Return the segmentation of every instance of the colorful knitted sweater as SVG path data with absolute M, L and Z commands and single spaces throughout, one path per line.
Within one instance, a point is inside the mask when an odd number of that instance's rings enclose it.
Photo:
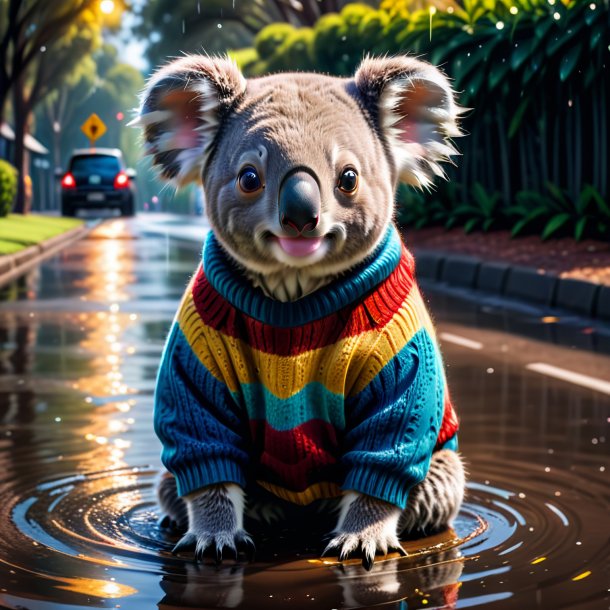
M 341 494 L 341 489 L 361 492 L 404 507 L 411 487 L 425 478 L 434 449 L 457 447 L 457 420 L 447 392 L 443 367 L 432 324 L 414 279 L 414 261 L 393 227 L 373 255 L 350 273 L 296 302 L 284 303 L 269 298 L 242 276 L 211 233 L 204 247 L 203 263 L 187 289 L 167 342 L 157 380 L 154 419 L 156 431 L 163 444 L 162 461 L 175 476 L 181 496 L 213 483 L 233 482 L 243 487 L 254 482 L 281 498 L 299 504 Z

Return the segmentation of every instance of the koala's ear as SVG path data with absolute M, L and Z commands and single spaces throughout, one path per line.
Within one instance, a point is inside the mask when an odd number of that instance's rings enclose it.
M 431 186 L 433 175 L 446 176 L 439 164 L 458 153 L 447 138 L 461 136 L 456 120 L 463 109 L 457 107 L 448 78 L 432 65 L 409 57 L 366 58 L 361 64 L 354 77 L 359 96 L 388 144 L 401 181 L 421 187 Z
M 142 126 L 146 153 L 153 156 L 153 164 L 159 168 L 161 177 L 180 186 L 199 179 L 212 144 L 222 121 L 245 90 L 246 82 L 236 64 L 228 58 L 213 58 L 197 55 L 193 55 L 180 58 L 159 69 L 150 80 L 142 96 L 139 116 L 131 123 Z

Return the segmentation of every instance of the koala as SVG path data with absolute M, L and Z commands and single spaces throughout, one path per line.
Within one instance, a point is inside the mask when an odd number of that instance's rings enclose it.
M 309 73 L 277 74 L 246 80 L 231 59 L 192 55 L 175 60 L 155 72 L 144 91 L 137 121 L 142 128 L 146 150 L 163 179 L 180 187 L 193 182 L 202 184 L 211 231 L 206 238 L 201 263 L 186 290 L 163 352 L 155 393 L 154 426 L 163 446 L 162 460 L 168 472 L 162 477 L 157 494 L 168 523 L 187 531 L 173 550 L 215 554 L 219 562 L 225 554 L 253 547 L 253 540 L 244 528 L 244 508 L 261 490 L 282 502 L 306 506 L 334 497 L 339 504 L 338 519 L 325 551 L 344 559 L 357 555 L 370 570 L 377 554 L 403 552 L 398 536 L 415 530 L 428 531 L 447 526 L 457 513 L 464 495 L 465 473 L 457 448 L 458 421 L 450 398 L 434 328 L 415 280 L 414 261 L 393 224 L 395 191 L 399 180 L 426 189 L 456 152 L 450 139 L 459 135 L 459 110 L 447 78 L 436 67 L 408 56 L 364 59 L 352 79 Z

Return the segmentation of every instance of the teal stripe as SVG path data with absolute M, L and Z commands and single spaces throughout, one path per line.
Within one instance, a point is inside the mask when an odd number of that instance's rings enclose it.
M 314 419 L 319 419 L 331 424 L 338 430 L 343 430 L 345 426 L 344 397 L 340 394 L 336 394 L 328 390 L 322 383 L 313 382 L 308 384 L 297 393 L 285 399 L 277 397 L 260 383 L 243 384 L 238 392 L 233 393 L 234 399 L 246 409 L 250 420 L 266 420 L 271 427 L 279 432 L 293 429 L 302 424 Z

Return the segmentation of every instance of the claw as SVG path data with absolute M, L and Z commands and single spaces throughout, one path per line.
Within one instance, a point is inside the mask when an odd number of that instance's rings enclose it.
M 158 526 L 165 529 L 169 528 L 171 525 L 171 519 L 169 515 L 165 515 L 159 519 L 158 522 Z
M 362 566 L 363 566 L 365 570 L 369 571 L 372 569 L 374 562 L 374 556 L 372 556 L 366 553 L 364 553 L 362 560 Z
M 393 546 L 388 549 L 388 553 L 395 552 L 399 553 L 402 556 L 407 558 L 408 554 L 404 549 L 402 546 Z
M 196 536 L 192 533 L 188 533 L 182 537 L 174 547 L 172 551 L 172 555 L 176 555 L 182 552 L 190 552 L 194 550 L 196 546 L 197 542 Z
M 247 559 L 250 563 L 254 561 L 256 550 L 255 544 L 252 539 L 248 536 L 243 539 L 239 544 L 240 546 L 245 547 L 244 550 Z
M 221 564 L 223 559 L 223 547 L 217 545 L 216 550 L 216 557 L 215 562 L 217 566 Z

